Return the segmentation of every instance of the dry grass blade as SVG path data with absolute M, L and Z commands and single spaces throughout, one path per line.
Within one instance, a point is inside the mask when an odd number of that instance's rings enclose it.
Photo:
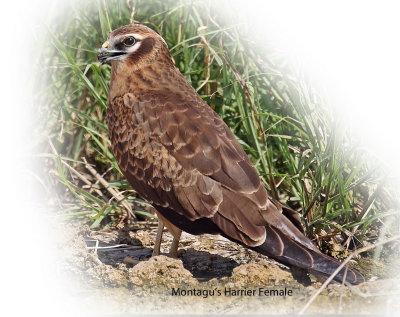
M 102 192 L 99 190 L 93 187 L 93 185 L 87 178 L 72 167 L 64 161 L 62 159 L 61 163 L 65 166 L 81 180 L 87 185 L 95 191 L 100 197 L 105 198 Z
M 60 160 L 62 164 L 66 167 L 75 175 L 88 186 L 93 189 L 96 193 L 98 195 L 103 198 L 105 198 L 102 192 L 99 190 L 93 187 L 93 184 L 83 175 L 67 163 L 60 157 Z M 49 144 L 52 151 L 54 155 L 59 156 L 59 155 L 52 142 L 50 138 L 49 140 Z
M 85 158 L 81 159 L 85 162 L 85 166 L 88 170 L 104 187 L 114 198 L 122 204 L 133 218 L 136 218 L 132 211 L 132 207 L 130 206 L 128 202 L 124 201 L 124 196 L 119 192 L 112 188 L 108 182 L 90 165 L 87 162 Z

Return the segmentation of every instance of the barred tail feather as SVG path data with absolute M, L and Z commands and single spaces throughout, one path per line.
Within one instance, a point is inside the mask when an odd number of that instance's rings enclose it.
M 311 249 L 291 239 L 273 227 L 267 226 L 267 239 L 262 245 L 252 248 L 255 251 L 272 258 L 283 264 L 290 266 L 295 266 L 306 270 L 318 276 L 328 277 L 335 272 L 341 263 L 334 259 L 320 252 L 317 248 Z M 364 277 L 357 271 L 348 267 L 344 267 L 334 278 L 337 281 L 342 282 L 344 278 L 351 284 L 358 284 L 365 281 Z

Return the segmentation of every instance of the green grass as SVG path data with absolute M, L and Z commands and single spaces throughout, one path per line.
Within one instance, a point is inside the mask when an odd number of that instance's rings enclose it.
M 37 99 L 40 117 L 45 124 L 41 133 L 39 158 L 50 172 L 45 182 L 55 189 L 58 203 L 58 213 L 65 218 L 85 217 L 92 227 L 115 225 L 115 217 L 126 209 L 124 202 L 132 206 L 134 214 L 151 217 L 145 202 L 137 198 L 123 177 L 111 152 L 105 120 L 110 73 L 110 66 L 98 67 L 96 52 L 111 30 L 134 21 L 145 24 L 160 33 L 166 40 L 176 64 L 187 79 L 203 98 L 223 119 L 231 128 L 254 163 L 271 195 L 303 214 L 309 236 L 330 242 L 334 235 L 341 244 L 348 242 L 375 242 L 383 225 L 389 235 L 399 222 L 398 192 L 390 183 L 387 171 L 381 170 L 351 136 L 350 131 L 342 126 L 334 108 L 324 100 L 298 66 L 281 54 L 274 46 L 259 41 L 257 45 L 244 39 L 251 37 L 251 23 L 242 20 L 239 26 L 235 11 L 226 4 L 224 17 L 206 1 L 112 1 L 87 1 L 82 4 L 67 4 L 47 27 L 51 43 L 44 47 L 41 62 L 46 61 L 39 76 L 46 79 L 38 89 Z M 84 165 L 85 158 L 123 199 L 115 199 Z

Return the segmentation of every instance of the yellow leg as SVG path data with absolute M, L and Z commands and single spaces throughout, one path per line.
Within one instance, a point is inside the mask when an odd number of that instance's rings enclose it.
M 170 248 L 169 254 L 168 254 L 170 257 L 177 258 L 179 254 L 178 249 L 180 239 L 182 231 L 182 230 L 178 228 L 170 222 L 164 217 L 159 213 L 157 211 L 157 215 L 159 220 L 159 224 L 153 255 L 159 255 L 160 253 L 160 246 L 161 242 L 162 230 L 164 228 L 164 224 L 167 228 L 169 232 L 170 231 L 173 236 L 173 241 Z M 162 224 L 162 228 L 160 230 L 160 223 Z M 157 245 L 157 250 L 156 248 Z
M 183 231 L 175 227 L 177 229 L 178 229 L 176 232 L 172 233 L 173 235 L 173 241 L 170 248 L 169 255 L 169 256 L 174 258 L 178 258 L 179 253 L 178 252 L 178 248 L 181 235 L 182 232 Z
M 154 247 L 153 251 L 152 256 L 156 256 L 160 255 L 160 250 L 162 239 L 164 225 L 163 221 L 159 218 L 158 223 L 157 233 Z

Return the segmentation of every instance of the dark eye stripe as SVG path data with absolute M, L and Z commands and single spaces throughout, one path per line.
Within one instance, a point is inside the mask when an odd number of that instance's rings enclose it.
M 143 57 L 147 54 L 150 53 L 153 48 L 155 44 L 155 40 L 153 38 L 149 37 L 140 41 L 140 47 L 134 52 L 127 56 L 133 61 L 135 61 L 134 62 Z

